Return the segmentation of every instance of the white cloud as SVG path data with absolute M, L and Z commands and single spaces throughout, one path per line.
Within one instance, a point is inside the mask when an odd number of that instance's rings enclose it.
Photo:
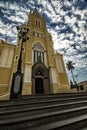
M 79 3 L 77 3 L 78 0 L 72 0 L 72 2 L 68 1 L 69 0 L 61 2 L 61 0 L 51 0 L 51 2 L 48 1 L 50 0 L 36 0 L 37 3 L 36 4 L 42 5 L 42 7 L 38 7 L 38 9 L 41 13 L 45 12 L 43 13 L 50 19 L 48 24 L 47 22 L 47 26 L 49 31 L 52 35 L 54 43 L 54 48 L 55 48 L 60 51 L 60 53 L 64 54 L 64 59 L 67 60 L 69 59 L 74 61 L 77 63 L 76 67 L 79 66 L 78 70 L 78 74 L 80 72 L 80 68 L 86 67 L 86 65 L 83 57 L 87 54 L 83 54 L 80 52 L 84 51 L 84 48 L 82 44 L 85 38 L 86 41 L 87 37 L 87 31 L 85 27 L 86 23 L 86 21 L 87 9 L 80 10 L 79 5 Z M 8 0 L 11 2 L 0 2 L 0 8 L 2 9 L 2 13 L 5 15 L 1 17 L 0 22 L 0 31 L 3 36 L 6 35 L 8 36 L 10 40 L 9 41 L 14 44 L 15 42 L 16 44 L 17 36 L 17 32 L 15 26 L 17 26 L 16 24 L 17 22 L 19 26 L 21 22 L 22 23 L 23 23 L 27 21 L 28 17 L 28 13 L 30 10 L 30 8 L 33 9 L 35 8 L 35 1 L 31 0 L 27 1 L 28 0 L 21 0 L 21 3 L 17 2 L 16 1 L 12 3 L 11 0 Z M 55 24 L 55 26 L 53 28 L 52 26 L 50 27 L 51 24 Z M 4 23 L 3 19 L 6 19 L 7 20 L 5 24 Z M 78 4 L 78 7 L 76 7 L 76 4 Z M 8 21 L 11 21 L 11 23 L 8 23 Z M 75 45 L 75 48 L 72 46 Z M 86 44 L 85 47 L 86 48 L 87 48 Z M 84 62 L 84 66 L 83 64 Z M 80 0 L 81 1 L 83 0 Z
M 70 24 L 73 20 L 68 16 L 67 15 L 63 18 L 65 18 L 65 22 Z

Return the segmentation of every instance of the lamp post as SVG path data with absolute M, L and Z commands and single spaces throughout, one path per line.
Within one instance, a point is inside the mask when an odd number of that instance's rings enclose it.
M 27 34 L 29 30 L 30 29 L 23 27 L 25 28 L 21 28 L 17 27 L 19 40 L 22 40 L 20 51 L 18 62 L 17 71 L 14 73 L 13 74 L 12 82 L 11 89 L 10 99 L 16 99 L 21 97 L 22 93 L 22 88 L 23 80 L 22 65 L 22 55 L 23 43 L 27 41 L 29 39 L 29 35 L 28 37 Z

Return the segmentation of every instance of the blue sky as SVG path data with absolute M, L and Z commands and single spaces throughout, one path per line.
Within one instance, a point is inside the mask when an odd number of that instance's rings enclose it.
M 52 35 L 54 43 L 54 48 L 59 51 L 62 55 L 63 53 L 65 64 L 66 64 L 68 60 L 72 60 L 75 64 L 74 76 L 75 76 L 77 81 L 79 82 L 82 81 L 87 80 L 87 0 L 0 0 L 0 39 L 5 39 L 3 38 L 8 37 L 8 42 L 12 44 L 15 44 L 17 41 L 17 33 L 16 26 L 20 25 L 24 23 L 27 23 L 28 17 L 30 10 L 34 10 L 35 6 L 35 4 L 37 8 L 40 13 L 46 20 L 48 30 Z M 70 79 L 71 79 L 71 75 L 70 72 L 67 71 L 69 78 Z

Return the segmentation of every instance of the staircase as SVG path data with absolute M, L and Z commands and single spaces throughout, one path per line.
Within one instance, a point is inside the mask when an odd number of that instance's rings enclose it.
M 67 93 L 55 94 L 37 95 L 27 96 L 23 96 L 22 99 L 16 100 L 0 101 L 0 130 L 87 130 L 87 93 L 85 92 L 82 93 L 80 92 L 76 93 Z

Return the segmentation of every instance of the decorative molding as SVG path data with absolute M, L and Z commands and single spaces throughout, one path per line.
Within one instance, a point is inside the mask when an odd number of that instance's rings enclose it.
M 28 62 L 27 60 L 26 64 L 28 65 L 32 65 L 32 62 Z
M 51 68 L 51 83 L 58 83 L 57 80 L 57 76 L 55 68 Z
M 1 54 L 0 61 L 0 67 L 11 68 L 13 58 L 14 52 L 14 50 L 12 48 L 11 50 L 7 48 L 3 49 Z
M 8 86 L 8 84 L 0 84 L 0 87 L 4 87 Z
M 64 73 L 65 72 L 64 69 L 63 61 L 62 61 L 61 57 L 57 57 L 59 58 L 56 58 L 56 62 L 58 71 L 60 73 Z
M 31 67 L 29 65 L 25 65 L 25 69 L 24 78 L 24 83 L 25 83 L 28 82 L 26 83 L 31 83 Z

